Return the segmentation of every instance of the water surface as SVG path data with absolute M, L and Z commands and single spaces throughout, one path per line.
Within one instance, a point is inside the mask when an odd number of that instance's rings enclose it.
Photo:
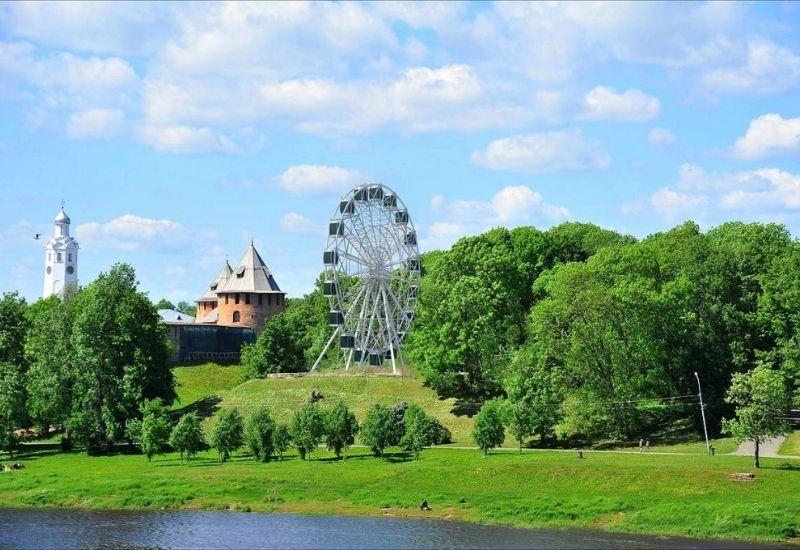
M 109 548 L 128 547 L 151 548 L 488 548 L 535 548 L 550 549 L 573 548 L 603 549 L 616 548 L 753 548 L 753 544 L 672 538 L 661 538 L 578 530 L 529 530 L 495 526 L 484 526 L 450 521 L 369 517 L 309 516 L 198 511 L 107 511 L 64 509 L 0 509 L 0 548 Z

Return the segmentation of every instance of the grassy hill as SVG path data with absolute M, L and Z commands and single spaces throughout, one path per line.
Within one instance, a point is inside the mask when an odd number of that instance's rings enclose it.
M 305 402 L 313 390 L 323 393 L 322 405 L 342 400 L 361 420 L 373 404 L 378 403 L 389 405 L 402 401 L 419 405 L 430 414 L 435 416 L 452 432 L 454 444 L 473 445 L 471 436 L 472 418 L 465 416 L 457 416 L 451 412 L 456 405 L 455 399 L 440 400 L 435 391 L 423 386 L 421 379 L 411 368 L 404 377 L 324 374 L 299 377 L 256 379 L 239 384 L 243 368 L 236 366 L 220 366 L 213 363 L 195 366 L 175 367 L 174 372 L 178 383 L 179 407 L 184 407 L 204 398 L 216 395 L 222 401 L 214 400 L 213 409 L 235 407 L 245 416 L 257 406 L 266 405 L 279 422 L 288 423 L 297 407 Z M 213 423 L 213 418 L 205 422 Z
M 197 365 L 176 367 L 172 370 L 177 383 L 178 400 L 172 407 L 177 409 L 188 406 L 204 398 L 221 394 L 239 384 L 243 378 L 244 368 L 239 365 L 225 366 L 213 363 Z

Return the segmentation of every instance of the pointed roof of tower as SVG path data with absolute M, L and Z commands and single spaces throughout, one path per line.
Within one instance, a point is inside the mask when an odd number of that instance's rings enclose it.
M 207 301 L 217 301 L 217 292 L 225 283 L 231 275 L 233 271 L 227 259 L 226 259 L 225 263 L 219 273 L 212 281 L 204 294 L 197 300 L 198 302 Z
M 218 288 L 217 292 L 229 293 L 233 292 L 266 293 L 281 293 L 280 289 L 275 281 L 273 276 L 251 241 L 239 265 L 235 268 L 225 284 Z

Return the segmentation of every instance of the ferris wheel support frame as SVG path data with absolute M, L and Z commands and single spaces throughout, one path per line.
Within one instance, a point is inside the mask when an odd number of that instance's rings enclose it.
M 379 366 L 387 360 L 391 363 L 393 374 L 398 374 L 398 364 L 403 365 L 401 348 L 414 316 L 420 281 L 420 259 L 416 232 L 406 206 L 393 190 L 379 183 L 356 186 L 342 197 L 329 225 L 328 239 L 325 249 L 325 294 L 330 304 L 329 323 L 334 329 L 310 370 L 316 370 L 339 335 L 339 367 L 343 361 L 345 372 L 354 364 L 361 366 Z

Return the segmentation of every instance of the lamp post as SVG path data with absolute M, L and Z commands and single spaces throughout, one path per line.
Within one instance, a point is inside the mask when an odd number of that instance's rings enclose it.
M 707 447 L 707 453 L 711 455 L 710 443 L 709 441 L 707 429 L 703 403 L 701 386 L 699 376 L 697 372 L 694 372 L 697 381 L 698 387 L 698 392 L 700 404 L 702 420 L 703 424 L 705 439 Z

